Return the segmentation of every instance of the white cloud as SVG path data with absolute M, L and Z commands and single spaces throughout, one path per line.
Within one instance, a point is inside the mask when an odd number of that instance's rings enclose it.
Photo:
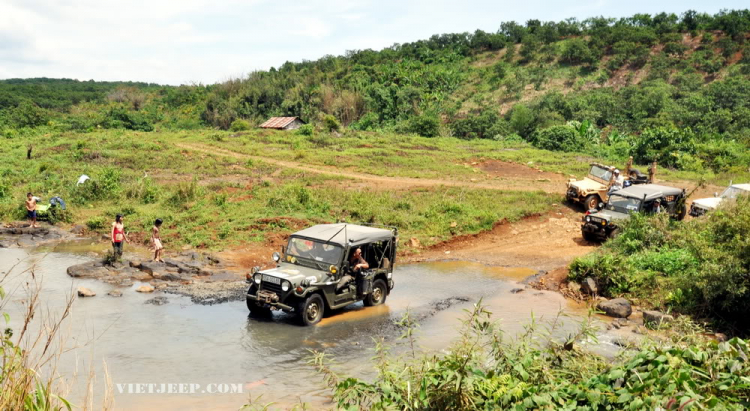
M 638 12 L 679 11 L 691 9 L 716 13 L 720 6 L 709 6 L 696 0 L 658 2 L 635 0 L 625 3 L 607 2 L 607 10 L 601 8 L 602 0 L 585 0 L 570 2 L 531 0 L 522 3 L 506 0 L 467 0 L 461 3 L 450 0 L 300 0 L 283 3 L 262 0 L 0 0 L 0 78 L 17 77 L 61 77 L 103 80 L 130 80 L 177 84 L 188 82 L 212 83 L 255 70 L 278 66 L 285 62 L 316 59 L 326 54 L 343 54 L 346 50 L 384 47 L 428 37 L 440 33 L 498 29 L 501 21 L 513 20 L 524 22 L 529 19 L 558 20 L 573 16 L 583 19 L 593 14 L 626 15 Z M 743 8 L 742 1 L 735 0 L 721 6 L 725 8 Z

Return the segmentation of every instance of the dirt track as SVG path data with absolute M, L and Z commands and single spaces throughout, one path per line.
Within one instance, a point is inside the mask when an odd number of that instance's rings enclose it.
M 575 258 L 593 251 L 597 246 L 582 239 L 580 229 L 581 211 L 577 206 L 559 206 L 543 216 L 530 217 L 515 223 L 498 223 L 492 230 L 474 235 L 461 236 L 428 248 L 410 247 L 406 244 L 408 239 L 402 239 L 402 262 L 449 260 L 474 261 L 492 265 L 519 267 L 528 267 L 540 270 L 551 271 L 566 266 Z M 523 165 L 493 160 L 470 164 L 480 171 L 481 181 L 467 181 L 379 176 L 322 166 L 311 166 L 300 163 L 244 154 L 197 143 L 179 143 L 177 147 L 206 154 L 224 156 L 245 160 L 250 159 L 267 162 L 278 166 L 313 173 L 340 176 L 350 179 L 349 184 L 385 189 L 400 189 L 412 187 L 439 186 L 500 190 L 542 191 L 554 194 L 562 194 L 566 177 L 559 174 L 544 172 Z M 284 243 L 283 238 L 273 238 L 263 245 L 240 250 L 227 251 L 223 254 L 238 267 L 248 268 L 253 265 L 266 263 L 267 255 Z M 694 192 L 693 198 L 709 196 L 712 191 L 720 191 L 721 187 L 708 185 Z M 690 191 L 696 184 L 688 182 L 674 182 L 665 184 L 686 188 Z
M 280 160 L 259 156 L 253 156 L 211 146 L 195 143 L 178 143 L 176 147 L 213 155 L 223 156 L 246 160 L 250 159 L 265 162 L 282 167 L 318 174 L 323 174 L 343 177 L 354 180 L 364 181 L 380 188 L 395 188 L 435 186 L 457 187 L 498 190 L 535 191 L 539 190 L 549 193 L 563 193 L 565 178 L 558 174 L 544 172 L 520 165 L 495 161 L 487 162 L 476 165 L 485 173 L 481 181 L 436 179 L 380 176 L 370 174 L 341 170 L 333 167 L 319 166 L 311 166 L 295 162 Z M 509 175 L 502 171 L 514 168 L 514 172 Z M 518 172 L 523 168 L 525 172 Z
M 556 210 L 540 216 L 530 217 L 513 224 L 498 224 L 493 230 L 475 235 L 461 236 L 426 249 L 418 249 L 408 253 L 403 260 L 409 262 L 443 260 L 461 260 L 475 261 L 492 265 L 533 268 L 539 270 L 551 270 L 568 265 L 574 258 L 592 252 L 598 246 L 582 239 L 580 231 L 581 214 L 576 210 L 560 205 Z

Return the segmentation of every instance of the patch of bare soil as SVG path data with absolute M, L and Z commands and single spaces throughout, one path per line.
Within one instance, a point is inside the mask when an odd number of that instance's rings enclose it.
M 445 242 L 426 248 L 411 247 L 405 250 L 408 245 L 402 246 L 405 254 L 401 261 L 412 262 L 447 260 L 458 260 L 475 261 L 492 265 L 526 267 L 547 271 L 566 266 L 575 258 L 593 251 L 598 245 L 584 241 L 580 232 L 580 222 L 581 214 L 576 210 L 562 206 L 547 214 L 527 218 L 517 223 L 499 223 L 492 230 L 474 235 L 459 236 Z

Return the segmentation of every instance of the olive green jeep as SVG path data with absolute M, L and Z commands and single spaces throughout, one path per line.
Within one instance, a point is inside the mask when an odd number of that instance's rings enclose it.
M 629 219 L 632 213 L 643 213 L 647 214 L 660 213 L 667 213 L 671 218 L 682 220 L 685 216 L 687 211 L 686 204 L 686 194 L 684 189 L 651 184 L 644 184 L 621 189 L 610 194 L 607 202 L 600 211 L 593 210 L 587 211 L 583 218 L 583 223 L 581 228 L 583 238 L 588 241 L 602 241 L 617 236 L 620 231 L 620 222 Z
M 341 223 L 317 225 L 292 234 L 282 252 L 272 255 L 277 267 L 260 271 L 256 266 L 247 277 L 249 285 L 246 298 L 248 308 L 253 315 L 267 315 L 272 310 L 280 310 L 296 314 L 303 325 L 312 325 L 320 321 L 326 311 L 334 310 L 362 300 L 367 307 L 383 304 L 394 286 L 392 275 L 395 262 L 398 232 L 396 228 L 382 228 Z M 361 250 L 361 255 L 369 267 L 355 271 L 349 263 L 357 248 Z

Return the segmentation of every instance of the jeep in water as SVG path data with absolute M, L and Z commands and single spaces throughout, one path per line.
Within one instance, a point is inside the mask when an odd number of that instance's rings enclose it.
M 396 255 L 397 228 L 380 228 L 342 223 L 317 225 L 292 234 L 281 254 L 277 252 L 272 255 L 277 267 L 261 271 L 256 266 L 246 278 L 250 285 L 246 297 L 248 310 L 253 314 L 266 314 L 275 309 L 295 313 L 303 325 L 312 325 L 320 321 L 326 311 L 336 309 L 361 301 L 368 307 L 383 304 L 394 285 L 392 273 Z M 361 249 L 361 256 L 370 268 L 355 271 L 349 262 L 357 249 Z
M 681 189 L 653 184 L 646 184 L 625 188 L 611 193 L 607 203 L 601 211 L 587 211 L 583 218 L 582 235 L 586 241 L 602 241 L 616 236 L 620 230 L 618 223 L 629 218 L 632 213 L 636 212 L 649 214 L 656 213 L 668 213 L 673 219 L 682 220 L 686 215 L 685 190 Z
M 692 216 L 697 217 L 704 215 L 709 211 L 715 210 L 722 202 L 735 199 L 740 195 L 750 195 L 750 184 L 730 184 L 730 185 L 720 196 L 716 192 L 713 198 L 706 198 L 694 200 L 691 206 L 689 214 Z
M 608 199 L 608 193 L 615 180 L 614 172 L 616 168 L 612 166 L 608 166 L 597 163 L 592 163 L 587 177 L 581 180 L 570 179 L 566 186 L 566 201 L 575 202 L 582 204 L 585 210 L 589 210 L 598 209 L 600 203 L 606 203 Z M 643 175 L 639 170 L 632 168 L 632 157 L 630 158 L 623 174 L 623 179 L 631 185 L 636 184 L 644 184 L 653 182 L 655 170 L 655 163 L 649 170 L 649 176 Z

